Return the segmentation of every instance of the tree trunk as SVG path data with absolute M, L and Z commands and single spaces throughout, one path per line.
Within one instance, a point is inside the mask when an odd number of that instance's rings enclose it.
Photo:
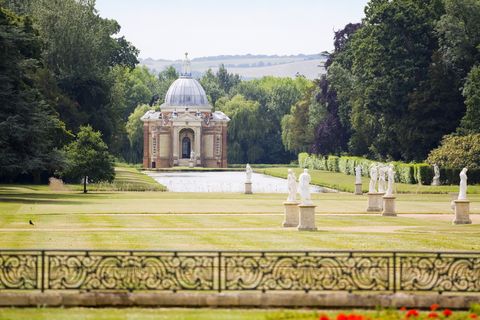
M 87 193 L 87 176 L 84 176 L 84 184 L 83 182 L 84 188 L 83 193 Z

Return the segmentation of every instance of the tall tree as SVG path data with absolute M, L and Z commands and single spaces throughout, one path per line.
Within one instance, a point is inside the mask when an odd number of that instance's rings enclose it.
M 430 149 L 435 146 L 443 135 L 452 131 L 452 127 L 458 122 L 458 116 L 450 119 L 450 123 L 446 127 L 442 127 L 444 114 L 455 115 L 462 105 L 457 88 L 453 87 L 439 95 L 445 89 L 447 81 L 439 81 L 442 76 L 448 76 L 437 66 L 436 54 L 438 47 L 438 40 L 435 28 L 436 23 L 443 13 L 443 3 L 438 0 L 421 1 L 407 0 L 371 0 L 365 9 L 366 17 L 361 28 L 352 36 L 345 55 L 351 67 L 354 83 L 350 101 L 352 109 L 351 113 L 352 131 L 350 146 L 357 153 L 364 154 L 383 159 L 388 158 L 410 160 L 423 160 Z M 426 123 L 424 115 L 430 116 Z
M 21 174 L 38 176 L 43 170 L 52 172 L 61 165 L 62 160 L 56 146 L 65 134 L 64 124 L 59 120 L 54 110 L 46 103 L 44 98 L 37 86 L 35 74 L 38 70 L 41 48 L 41 43 L 30 19 L 15 14 L 0 5 L 0 138 L 0 180 L 16 180 Z
M 231 163 L 257 163 L 264 158 L 266 150 L 261 142 L 264 135 L 262 128 L 264 125 L 259 110 L 259 103 L 247 100 L 242 95 L 236 95 L 231 99 L 223 102 L 226 102 L 218 107 L 231 118 L 228 128 L 228 161 Z
M 466 108 L 466 112 L 464 116 L 461 121 L 461 125 L 459 129 L 460 133 L 467 134 L 480 133 L 480 65 L 472 68 L 468 75 L 464 88 L 463 93 L 465 100 Z
M 114 158 L 109 154 L 107 145 L 103 141 L 101 137 L 101 133 L 93 130 L 91 126 L 82 126 L 75 141 L 65 147 L 67 165 L 62 175 L 68 179 L 83 179 L 84 193 L 87 193 L 87 181 L 94 182 L 101 182 L 103 181 L 112 182 L 115 176 L 114 165 Z
M 78 107 L 78 113 L 60 113 L 61 118 L 68 124 L 77 124 L 76 120 L 69 117 L 79 117 L 83 123 L 89 123 L 96 129 L 101 130 L 107 142 L 111 144 L 123 129 L 122 111 L 117 108 L 117 100 L 112 95 L 112 87 L 115 82 L 111 71 L 113 66 L 123 66 L 131 69 L 138 63 L 137 58 L 138 50 L 131 45 L 125 38 L 115 36 L 121 28 L 116 21 L 107 19 L 101 18 L 95 8 L 95 0 L 32 0 L 27 13 L 32 16 L 45 45 L 42 51 L 42 57 L 46 67 L 52 72 L 57 85 Z M 13 0 L 4 0 L 8 2 L 16 2 Z M 78 130 L 78 127 L 73 127 L 72 130 Z

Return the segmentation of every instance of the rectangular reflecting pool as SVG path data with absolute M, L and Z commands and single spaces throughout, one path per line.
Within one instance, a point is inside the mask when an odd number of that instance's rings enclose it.
M 168 191 L 177 192 L 231 192 L 240 193 L 244 192 L 244 185 L 246 178 L 245 172 L 234 171 L 212 172 L 156 172 L 146 171 L 145 173 L 153 178 L 161 184 L 166 186 Z M 258 173 L 252 173 L 252 189 L 253 193 L 288 193 L 287 180 Z M 323 188 L 316 186 L 311 186 L 311 192 L 316 193 L 321 192 Z

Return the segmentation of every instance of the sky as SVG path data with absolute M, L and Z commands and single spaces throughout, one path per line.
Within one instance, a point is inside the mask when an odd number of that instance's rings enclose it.
M 275 54 L 282 55 L 303 53 L 309 54 L 333 50 L 333 32 L 342 28 L 349 22 L 360 22 L 364 14 L 364 9 L 368 0 L 158 0 L 96 0 L 96 7 L 102 17 L 116 19 L 122 27 L 120 34 L 124 36 L 139 49 L 141 58 L 168 59 L 182 59 L 185 52 L 189 52 L 191 58 L 216 55 L 255 54 Z

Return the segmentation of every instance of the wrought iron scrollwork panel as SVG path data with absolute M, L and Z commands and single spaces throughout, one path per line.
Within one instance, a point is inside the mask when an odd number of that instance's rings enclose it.
M 12 289 L 25 290 L 38 289 L 38 263 L 39 255 L 37 254 L 15 253 L 6 253 L 4 254 L 0 253 L 0 289 Z
M 390 275 L 389 268 L 391 256 L 340 256 L 329 255 L 325 256 L 305 255 L 239 255 L 225 257 L 225 290 L 303 290 L 307 291 L 314 290 L 333 290 L 354 291 L 358 290 L 379 291 L 386 291 L 391 290 L 389 282 Z
M 480 255 L 465 255 L 459 256 L 445 255 L 437 254 L 439 255 L 415 256 L 405 256 L 399 257 L 400 261 L 401 274 L 400 283 L 400 290 L 409 291 L 470 292 L 480 292 Z
M 214 257 L 202 255 L 183 255 L 179 256 L 173 255 L 99 255 L 53 255 L 48 257 L 48 289 L 112 290 L 197 290 L 213 290 L 213 262 Z

